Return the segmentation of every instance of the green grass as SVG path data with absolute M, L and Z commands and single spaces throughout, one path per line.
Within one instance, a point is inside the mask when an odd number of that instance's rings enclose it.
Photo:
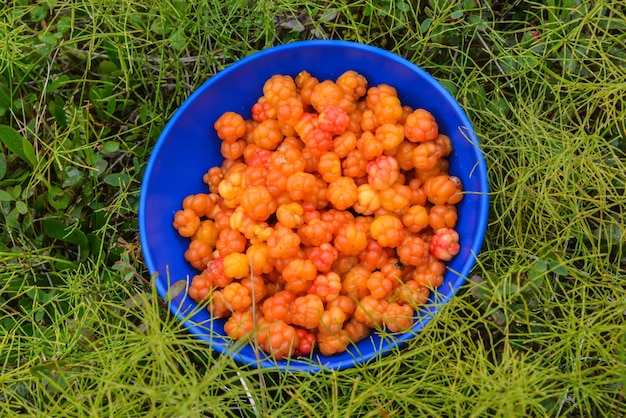
M 626 416 L 626 356 L 626 1 L 392 1 L 386 0 L 332 1 L 56 1 L 43 4 L 21 0 L 0 4 L 0 368 L 0 416 L 464 416 Z M 350 370 L 311 375 L 249 369 L 211 352 L 181 326 L 155 294 L 141 257 L 137 226 L 137 210 L 141 176 L 158 135 L 173 112 L 204 80 L 242 57 L 276 44 L 314 38 L 346 39 L 380 46 L 406 57 L 431 73 L 453 93 L 473 121 L 487 160 L 491 190 L 491 211 L 484 247 L 468 284 L 413 341 L 382 359 Z

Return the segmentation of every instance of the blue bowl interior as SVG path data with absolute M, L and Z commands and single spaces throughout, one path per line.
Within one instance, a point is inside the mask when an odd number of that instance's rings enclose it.
M 250 117 L 250 108 L 262 94 L 262 85 L 268 78 L 277 73 L 295 76 L 304 69 L 319 79 L 335 79 L 346 70 L 355 70 L 366 77 L 370 86 L 387 83 L 397 88 L 402 103 L 429 110 L 436 118 L 441 132 L 450 136 L 455 150 L 450 157 L 450 172 L 460 178 L 467 193 L 458 207 L 459 218 L 456 230 L 460 236 L 461 251 L 448 265 L 443 284 L 440 288 L 437 303 L 430 303 L 417 314 L 418 319 L 412 331 L 390 338 L 382 338 L 376 333 L 341 354 L 326 356 L 313 354 L 312 359 L 283 361 L 260 357 L 249 344 L 233 345 L 224 335 L 223 320 L 212 320 L 206 309 L 199 309 L 184 291 L 170 301 L 171 310 L 181 319 L 191 332 L 207 342 L 220 353 L 227 353 L 240 362 L 255 366 L 297 370 L 344 369 L 386 354 L 418 333 L 464 282 L 474 264 L 483 241 L 488 211 L 488 190 L 486 166 L 471 124 L 453 97 L 431 76 L 403 58 L 374 47 L 343 41 L 308 41 L 288 44 L 257 53 L 230 66 L 204 83 L 175 113 L 163 131 L 153 151 L 144 176 L 140 197 L 139 216 L 140 237 L 145 261 L 151 274 L 158 273 L 155 286 L 163 299 L 171 284 L 181 280 L 190 280 L 196 273 L 182 257 L 189 240 L 180 237 L 171 225 L 174 213 L 181 208 L 183 197 L 209 190 L 201 179 L 210 167 L 222 164 L 219 142 L 213 128 L 214 121 L 225 111 L 239 112 L 246 118 Z

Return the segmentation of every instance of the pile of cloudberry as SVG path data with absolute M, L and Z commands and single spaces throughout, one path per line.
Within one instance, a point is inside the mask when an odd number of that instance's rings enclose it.
M 415 310 L 427 302 L 431 291 L 442 284 L 445 265 L 459 250 L 458 235 L 454 229 L 457 219 L 456 205 L 462 198 L 462 186 L 458 178 L 448 175 L 448 157 L 452 150 L 450 138 L 438 132 L 438 124 L 430 112 L 402 105 L 395 88 L 386 84 L 369 87 L 366 78 L 354 71 L 347 71 L 334 80 L 319 80 L 304 70 L 294 78 L 288 75 L 274 75 L 264 83 L 263 94 L 251 109 L 251 120 L 233 112 L 226 112 L 213 124 L 221 141 L 222 166 L 210 168 L 203 178 L 209 190 L 185 198 L 172 223 L 180 235 L 191 239 L 184 257 L 198 272 L 189 284 L 189 296 L 198 303 L 205 303 L 213 318 L 226 318 L 224 330 L 232 339 L 255 338 L 260 347 L 278 359 L 309 354 L 316 347 L 324 356 L 338 353 L 369 335 L 372 329 L 385 327 L 389 332 L 403 332 L 413 327 Z

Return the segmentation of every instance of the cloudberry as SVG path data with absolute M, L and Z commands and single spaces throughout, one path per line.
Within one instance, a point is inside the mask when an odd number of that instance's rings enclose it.
M 201 221 L 200 226 L 192 237 L 192 240 L 198 240 L 207 242 L 211 247 L 214 247 L 218 238 L 219 232 L 214 222 L 210 219 L 206 219 Z
M 335 209 L 344 210 L 349 208 L 357 201 L 358 195 L 357 186 L 351 177 L 342 176 L 328 185 L 326 196 L 328 200 L 333 206 Z
M 322 154 L 319 159 L 317 171 L 321 174 L 322 178 L 325 182 L 329 183 L 338 179 L 341 175 L 341 162 L 339 156 L 334 152 L 330 151 Z
M 273 119 L 267 119 L 256 126 L 253 132 L 252 139 L 254 143 L 263 148 L 269 150 L 274 150 L 283 140 L 284 136 L 277 121 Z
M 224 330 L 227 335 L 232 338 L 236 340 L 248 337 L 254 330 L 254 325 L 253 316 L 251 311 L 239 312 L 236 311 L 229 317 L 224 325 Z
M 387 304 L 387 306 L 382 315 L 383 319 L 383 323 L 388 330 L 392 332 L 404 332 L 409 330 L 414 324 L 414 309 L 409 305 L 393 303 Z
M 414 112 L 407 116 L 404 127 L 405 129 L 405 135 L 407 139 L 413 142 L 423 142 L 436 139 L 439 133 L 438 130 L 438 125 L 431 113 L 424 109 L 416 109 Z
M 200 227 L 201 222 L 199 217 L 194 210 L 190 209 L 183 209 L 176 212 L 174 216 L 173 226 L 178 232 L 181 236 L 186 237 L 190 237 L 194 235 Z
M 353 100 L 357 100 L 364 96 L 367 92 L 367 81 L 365 77 L 353 70 L 348 70 L 339 76 L 336 81 L 337 86 L 339 86 L 344 93 L 352 97 Z
M 229 111 L 224 113 L 218 118 L 214 124 L 214 128 L 219 138 L 228 143 L 233 143 L 244 136 L 246 132 L 246 125 L 242 116 L 234 112 Z
M 377 121 L 380 126 L 387 123 L 394 124 L 398 122 L 402 117 L 403 113 L 401 104 L 399 99 L 395 96 L 389 95 L 381 97 L 374 107 L 373 111 L 376 116 Z
M 449 261 L 460 251 L 459 240 L 459 234 L 454 230 L 445 228 L 436 231 L 430 243 L 430 253 L 440 260 Z
M 250 186 L 244 189 L 240 197 L 239 202 L 240 206 L 252 216 L 252 218 L 258 221 L 265 221 L 276 211 L 276 203 L 268 188 L 262 184 L 258 186 Z
M 382 144 L 384 151 L 389 151 L 394 149 L 398 147 L 403 142 L 404 138 L 404 129 L 402 125 L 391 123 L 384 123 L 376 129 L 375 133 L 376 139 Z
M 341 253 L 347 255 L 357 255 L 367 247 L 367 233 L 358 227 L 357 222 L 346 224 L 340 227 L 336 234 L 334 241 L 334 247 Z
M 285 75 L 275 74 L 264 83 L 263 90 L 263 94 L 267 101 L 273 108 L 277 109 L 280 103 L 290 98 L 295 98 L 297 94 L 295 81 L 291 76 Z
M 317 275 L 313 282 L 312 286 L 307 291 L 308 294 L 314 294 L 320 297 L 325 302 L 329 302 L 335 299 L 339 296 L 342 287 L 341 278 L 337 273 L 330 271 L 325 273 Z
M 289 314 L 290 306 L 296 298 L 292 292 L 285 290 L 283 290 L 268 298 L 262 303 L 262 312 L 264 317 L 268 322 L 281 321 L 285 319 L 290 320 Z
M 258 327 L 257 341 L 264 352 L 268 353 L 273 356 L 276 360 L 280 360 L 286 357 L 290 357 L 295 351 L 299 345 L 298 336 L 296 329 L 282 321 L 278 321 L 270 323 L 264 323 Z
M 394 157 L 383 155 L 369 162 L 366 167 L 366 171 L 368 175 L 368 182 L 375 190 L 383 190 L 392 186 L 398 179 L 400 173 L 398 163 Z
M 428 258 L 428 245 L 420 237 L 414 236 L 407 236 L 396 249 L 397 254 L 399 259 L 404 265 L 417 266 L 427 262 Z
M 384 148 L 382 142 L 370 131 L 364 131 L 361 135 L 357 141 L 357 149 L 362 152 L 363 157 L 369 161 L 375 159 L 373 158 L 379 157 L 383 154 Z
M 357 141 L 356 135 L 352 132 L 344 132 L 343 134 L 336 136 L 333 140 L 333 144 L 332 148 L 339 158 L 345 158 L 348 154 L 352 150 L 356 149 Z
M 377 218 L 370 224 L 370 234 L 382 247 L 396 247 L 401 244 L 405 236 L 404 227 L 401 220 L 397 217 L 392 215 L 383 215 Z
M 315 294 L 307 294 L 307 295 L 296 297 L 290 305 L 289 319 L 290 317 L 293 324 L 306 329 L 312 329 L 317 328 L 320 322 L 321 316 L 324 310 L 324 304 L 321 298 Z
M 427 210 L 424 206 L 418 205 L 414 205 L 409 207 L 407 211 L 402 215 L 402 221 L 407 230 L 412 233 L 416 233 L 420 231 L 429 226 L 429 215 Z
M 319 115 L 318 120 L 320 129 L 321 129 L 334 135 L 340 135 L 345 131 L 350 122 L 350 119 L 347 112 L 344 108 L 337 106 L 330 105 L 325 107 Z
M 237 252 L 233 252 L 223 257 L 224 273 L 227 277 L 230 277 L 236 279 L 240 279 L 247 276 L 250 272 L 249 263 L 248 257 L 244 254 Z
M 191 240 L 187 250 L 185 251 L 184 256 L 185 260 L 190 263 L 192 267 L 196 269 L 201 271 L 205 269 L 207 264 L 213 259 L 213 249 L 210 244 L 205 241 L 199 240 Z
M 339 255 L 338 251 L 334 246 L 329 243 L 323 243 L 319 246 L 312 247 L 309 251 L 307 255 L 308 259 L 313 265 L 316 270 L 322 273 L 328 272 L 331 268 L 333 264 L 337 259 Z
M 252 303 L 252 299 L 249 292 L 248 288 L 244 287 L 238 282 L 233 282 L 222 289 L 221 293 L 225 303 L 226 303 L 231 311 L 236 312 L 241 312 L 246 310 L 250 307 Z
M 458 177 L 446 175 L 445 174 L 429 178 L 424 184 L 424 189 L 429 201 L 436 205 L 449 204 L 455 204 L 461 201 L 463 196 L 461 183 Z
M 371 298 L 379 299 L 383 299 L 390 295 L 393 287 L 393 283 L 391 279 L 387 277 L 380 271 L 374 271 L 370 276 L 367 281 L 367 286 L 370 291 Z
M 435 205 L 430 208 L 429 212 L 428 219 L 429 224 L 434 231 L 444 228 L 453 228 L 456 224 L 458 217 L 456 207 L 453 205 Z
M 382 326 L 384 313 L 389 303 L 384 299 L 377 299 L 372 296 L 366 296 L 361 299 L 354 312 L 354 318 L 371 328 L 377 328 Z
M 189 295 L 194 302 L 200 303 L 206 301 L 210 295 L 213 285 L 212 281 L 206 274 L 202 273 L 194 276 L 188 290 Z

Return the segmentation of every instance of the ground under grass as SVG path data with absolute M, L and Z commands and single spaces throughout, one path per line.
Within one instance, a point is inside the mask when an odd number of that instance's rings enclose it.
M 5 416 L 451 416 L 626 416 L 626 190 L 626 1 L 390 1 L 386 0 L 342 1 L 57 1 L 44 4 L 22 0 L 0 4 L 0 391 L 0 415 Z M 137 229 L 137 208 L 142 172 L 164 123 L 192 91 L 217 71 L 253 52 L 285 42 L 315 38 L 351 40 L 383 47 L 416 63 L 440 80 L 459 101 L 473 122 L 487 160 L 492 202 L 487 236 L 475 270 L 460 294 L 407 346 L 378 361 L 346 371 L 310 375 L 250 369 L 215 354 L 185 331 L 155 294 L 142 261 Z

